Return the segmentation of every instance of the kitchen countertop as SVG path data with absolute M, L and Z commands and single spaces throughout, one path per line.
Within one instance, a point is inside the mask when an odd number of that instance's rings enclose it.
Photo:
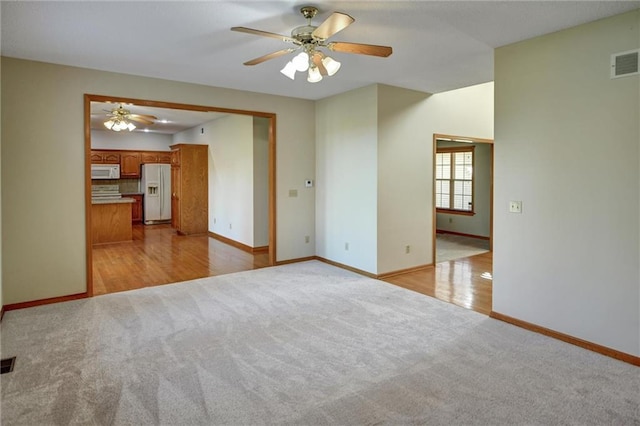
M 124 198 L 99 199 L 96 199 L 92 198 L 92 204 L 115 204 L 130 203 L 134 203 L 135 201 L 134 199 L 130 198 L 122 197 Z

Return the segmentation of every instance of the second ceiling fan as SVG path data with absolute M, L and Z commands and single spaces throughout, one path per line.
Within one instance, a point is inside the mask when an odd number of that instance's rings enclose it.
M 323 22 L 318 26 L 311 25 L 311 19 L 317 14 L 318 9 L 312 6 L 304 6 L 300 11 L 307 20 L 307 25 L 300 26 L 293 29 L 290 36 L 244 27 L 232 27 L 231 30 L 261 36 L 275 38 L 291 43 L 295 46 L 267 54 L 243 63 L 246 65 L 251 66 L 300 50 L 302 51 L 280 71 L 293 80 L 296 71 L 309 71 L 307 80 L 311 82 L 321 81 L 322 76 L 333 75 L 340 68 L 340 63 L 327 56 L 319 49 L 323 48 L 337 52 L 368 55 L 382 57 L 388 57 L 392 52 L 392 47 L 359 43 L 332 41 L 326 41 L 331 37 L 348 26 L 355 21 L 351 16 L 338 12 L 334 12 Z

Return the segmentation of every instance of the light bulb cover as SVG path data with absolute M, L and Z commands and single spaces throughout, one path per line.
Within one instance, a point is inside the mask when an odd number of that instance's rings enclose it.
M 291 62 L 292 62 L 295 67 L 297 71 L 303 72 L 310 68 L 309 67 L 309 55 L 305 52 L 301 52 L 293 58 Z
M 127 126 L 127 127 L 129 131 L 133 131 L 136 127 L 133 123 L 129 122 Z
M 295 79 L 296 67 L 290 60 L 280 72 L 289 78 L 293 80 Z
M 105 122 L 104 121 L 104 125 L 107 129 L 111 130 L 114 125 L 115 124 L 113 120 L 109 120 Z
M 307 81 L 313 83 L 318 82 L 322 80 L 322 76 L 319 70 L 316 66 L 314 66 L 309 68 L 308 76 Z
M 328 76 L 333 76 L 340 68 L 341 67 L 341 63 L 328 56 L 326 56 L 322 59 L 322 63 L 327 71 Z

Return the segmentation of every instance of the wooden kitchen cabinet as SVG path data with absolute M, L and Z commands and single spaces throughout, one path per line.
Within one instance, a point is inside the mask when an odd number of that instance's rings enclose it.
M 134 203 L 121 202 L 105 203 L 92 204 L 91 220 L 92 224 L 92 243 L 97 244 L 119 242 L 132 240 L 131 207 Z
M 171 165 L 174 166 L 178 166 L 180 165 L 180 161 L 181 151 L 178 149 L 171 151 Z
M 203 234 L 208 232 L 208 145 L 177 144 L 171 146 L 172 151 L 171 178 L 172 194 L 171 198 L 172 218 L 172 226 L 179 233 L 184 235 Z
M 141 178 L 141 157 L 139 152 L 129 151 L 120 151 L 120 178 Z
M 165 151 L 145 151 L 141 153 L 141 160 L 142 164 L 154 163 L 167 164 L 171 164 L 171 152 Z
M 91 150 L 91 164 L 120 164 L 120 151 L 113 151 Z
M 122 194 L 122 198 L 131 198 L 136 201 L 131 205 L 131 215 L 132 223 L 141 223 L 143 219 L 143 195 L 139 194 Z

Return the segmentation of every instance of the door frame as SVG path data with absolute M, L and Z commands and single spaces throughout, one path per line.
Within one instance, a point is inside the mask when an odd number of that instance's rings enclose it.
M 91 194 L 91 102 L 102 102 L 125 103 L 143 106 L 172 109 L 187 110 L 201 112 L 213 112 L 246 115 L 265 118 L 269 119 L 268 144 L 268 193 L 269 229 L 268 233 L 269 245 L 269 266 L 275 266 L 277 257 L 276 252 L 276 113 L 233 109 L 217 107 L 149 100 L 90 94 L 84 94 L 84 126 L 85 162 L 85 213 L 87 290 L 85 294 L 89 297 L 93 297 L 93 259 L 92 222 L 91 213 L 92 209 Z
M 489 239 L 490 245 L 489 249 L 493 252 L 493 238 L 494 184 L 494 140 L 492 139 L 462 136 L 434 133 L 433 136 L 432 170 L 432 265 L 436 266 L 436 221 L 437 217 L 436 202 L 436 166 L 437 140 L 442 139 L 447 139 L 453 141 L 462 141 L 476 143 L 490 144 L 491 148 L 490 183 L 490 198 L 489 202 L 490 208 L 490 234 Z

